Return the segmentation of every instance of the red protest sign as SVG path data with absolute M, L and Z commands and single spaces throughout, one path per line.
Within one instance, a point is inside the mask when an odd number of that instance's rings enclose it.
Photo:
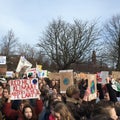
M 9 82 L 10 86 L 10 90 L 11 100 L 26 99 L 38 98 L 37 97 L 39 93 L 38 84 L 38 79 L 36 78 L 32 78 L 34 79 L 24 79 L 10 80 Z

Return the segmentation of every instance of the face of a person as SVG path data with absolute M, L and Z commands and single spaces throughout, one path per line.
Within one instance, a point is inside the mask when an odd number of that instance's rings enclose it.
M 7 89 L 3 89 L 3 97 L 7 98 L 9 94 Z
M 118 118 L 118 117 L 114 108 L 113 108 L 109 110 L 109 113 L 111 117 L 113 120 L 117 120 Z
M 4 92 L 3 91 L 3 87 L 1 85 L 0 87 L 0 93 Z
M 80 97 L 80 92 L 75 93 L 72 97 L 75 99 L 79 99 L 80 98 L 79 95 Z
M 54 112 L 54 114 L 55 120 L 61 120 L 61 118 L 60 113 L 56 112 Z
M 110 100 L 109 95 L 109 93 L 105 93 L 104 98 L 104 99 L 109 101 Z
M 31 107 L 30 109 L 29 107 L 25 109 L 24 115 L 28 120 L 32 118 L 32 112 Z
M 1 85 L 0 88 L 0 98 L 2 98 L 3 89 Z
M 24 106 L 24 104 L 22 102 L 20 105 L 20 111 L 22 111 Z

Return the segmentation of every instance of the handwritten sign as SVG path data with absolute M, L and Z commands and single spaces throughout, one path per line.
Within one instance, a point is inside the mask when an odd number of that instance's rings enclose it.
M 38 79 L 36 78 L 33 79 L 22 79 L 10 80 L 9 82 L 10 86 L 10 90 L 11 100 L 28 99 L 38 98 L 37 97 L 39 93 L 38 84 Z

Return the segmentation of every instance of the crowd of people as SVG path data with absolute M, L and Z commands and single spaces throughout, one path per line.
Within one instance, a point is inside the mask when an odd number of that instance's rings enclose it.
M 87 87 L 88 89 L 88 80 L 84 79 L 81 79 L 73 84 L 75 85 L 71 85 L 66 89 L 66 93 L 62 94 L 60 92 L 60 81 L 55 79 L 51 80 L 48 79 L 50 78 L 45 78 L 39 79 L 39 94 L 36 99 L 15 100 L 11 100 L 9 80 L 1 80 L 0 83 L 0 120 L 119 120 L 120 114 L 120 103 L 118 99 L 119 96 L 120 98 L 120 92 L 116 91 L 112 88 L 111 83 L 112 79 L 108 77 L 107 79 L 106 77 L 106 84 L 103 85 L 99 83 L 97 83 L 97 98 L 90 101 L 88 101 L 87 97 L 89 93 L 88 92 Z

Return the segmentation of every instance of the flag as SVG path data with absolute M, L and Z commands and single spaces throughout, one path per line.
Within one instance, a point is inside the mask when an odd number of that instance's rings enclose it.
M 25 71 L 33 66 L 32 65 L 27 59 L 26 60 L 24 56 L 21 56 L 17 67 L 16 70 L 16 72 L 19 72 L 23 69 Z

